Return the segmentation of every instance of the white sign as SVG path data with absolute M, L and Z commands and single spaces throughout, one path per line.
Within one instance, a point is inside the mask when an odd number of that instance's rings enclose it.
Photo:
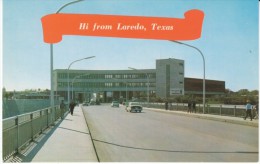
M 170 95 L 183 95 L 183 89 L 179 88 L 171 88 L 170 91 Z

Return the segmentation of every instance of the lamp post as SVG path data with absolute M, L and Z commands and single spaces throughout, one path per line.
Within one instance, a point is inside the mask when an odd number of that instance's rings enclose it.
M 53 44 L 50 44 L 50 86 L 51 84 L 50 89 L 51 89 L 50 94 L 50 103 L 51 109 L 54 109 L 54 91 L 53 76 Z M 67 6 L 78 2 L 82 1 L 84 0 L 77 0 L 72 2 L 71 2 L 64 5 L 57 10 L 56 14 L 58 14 L 61 10 Z M 54 119 L 54 115 L 53 114 L 52 119 Z
M 202 57 L 203 61 L 203 115 L 205 111 L 205 59 L 203 53 L 200 51 L 202 50 L 200 50 L 196 47 L 182 42 L 171 40 L 170 41 L 172 42 L 187 46 L 188 47 L 190 47 L 198 51 Z
M 150 83 L 149 82 L 149 78 L 148 73 L 145 73 L 147 78 L 147 101 L 149 104 L 149 87 Z M 129 69 L 138 71 L 139 72 L 143 73 L 143 72 L 135 68 L 129 67 L 128 66 Z
M 74 88 L 73 90 L 73 84 L 76 78 L 78 78 L 82 76 L 86 76 L 91 74 L 81 74 L 83 75 L 79 75 L 73 78 L 72 85 L 72 100 L 73 98 L 73 94 L 74 96 L 73 92 Z
M 92 58 L 96 57 L 95 56 L 91 56 L 89 57 L 88 57 L 76 60 L 70 63 L 70 64 L 67 70 L 67 76 L 68 90 L 68 103 L 70 103 L 70 93 L 69 80 L 69 70 L 72 64 L 73 64 L 80 61 Z
M 53 77 L 53 44 L 50 44 L 50 74 L 51 78 L 50 76 L 51 86 L 50 100 L 51 104 L 50 102 L 52 109 L 54 106 L 54 92 Z M 64 7 L 65 9 L 65 7 L 78 2 L 82 1 L 84 0 L 78 0 L 71 2 L 64 5 L 57 10 L 56 13 L 57 15 Z

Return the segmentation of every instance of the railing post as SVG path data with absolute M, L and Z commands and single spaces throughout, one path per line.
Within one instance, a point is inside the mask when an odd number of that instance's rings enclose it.
M 52 119 L 53 123 L 52 121 L 53 126 L 56 119 L 56 107 L 55 106 L 50 110 L 52 110 L 53 114 L 52 112 L 53 116 L 53 121 Z
M 18 115 L 15 120 L 15 124 L 17 125 L 17 144 L 16 151 L 18 154 L 19 150 L 19 124 Z
M 46 111 L 47 119 L 47 127 L 49 127 L 49 108 L 47 108 L 47 113 Z
M 234 107 L 234 117 L 236 117 L 236 104 Z
M 33 113 L 31 113 L 30 116 L 31 130 L 31 139 L 33 142 Z
M 43 118 L 42 111 L 44 110 L 41 110 L 40 113 L 41 126 L 41 128 L 40 134 L 42 134 L 43 130 L 43 121 L 42 116 Z
M 222 105 L 220 105 L 220 115 L 222 115 Z

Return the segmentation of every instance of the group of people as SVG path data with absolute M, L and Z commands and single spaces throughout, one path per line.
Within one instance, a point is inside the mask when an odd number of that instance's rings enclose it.
M 259 109 L 258 104 L 257 102 L 255 106 L 254 106 L 251 104 L 249 100 L 247 100 L 247 103 L 245 107 L 246 112 L 246 116 L 245 114 L 244 120 L 246 120 L 249 115 L 250 118 L 252 122 L 253 117 L 252 114 L 252 110 L 255 110 L 255 114 L 257 118 L 258 116 L 258 107 Z
M 196 102 L 194 101 L 189 101 L 188 104 L 188 111 L 186 112 L 191 113 L 195 112 L 196 114 Z M 165 101 L 165 110 L 172 110 L 172 104 L 167 101 Z
M 66 106 L 64 102 L 64 100 L 62 100 L 60 104 L 61 114 L 61 119 L 65 118 L 64 117 L 64 113 L 65 113 Z M 69 105 L 69 109 L 72 116 L 73 115 L 74 109 L 76 105 L 76 103 L 72 100 Z
M 192 112 L 196 113 L 196 102 L 194 101 L 189 101 L 188 104 L 188 108 L 187 113 L 194 113 Z

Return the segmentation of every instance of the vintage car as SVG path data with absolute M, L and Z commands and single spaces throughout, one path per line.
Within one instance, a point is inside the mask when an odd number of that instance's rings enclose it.
M 129 102 L 129 103 L 126 107 L 126 111 L 129 112 L 141 112 L 143 108 L 138 102 Z
M 119 107 L 119 102 L 117 101 L 112 101 L 111 106 L 112 107 Z

